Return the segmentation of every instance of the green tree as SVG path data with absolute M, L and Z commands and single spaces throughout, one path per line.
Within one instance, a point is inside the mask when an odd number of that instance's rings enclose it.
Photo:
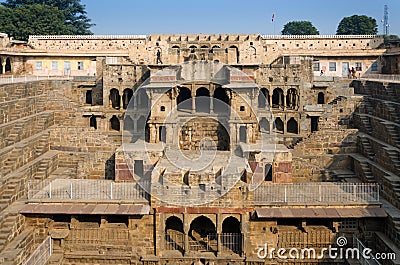
M 336 34 L 341 35 L 376 35 L 378 32 L 378 28 L 376 20 L 373 18 L 365 15 L 357 16 L 359 15 L 354 15 L 350 17 L 346 17 L 341 20 L 338 26 Z
M 87 35 L 93 34 L 90 30 L 90 28 L 95 25 L 91 23 L 91 19 L 87 18 L 87 13 L 85 10 L 85 5 L 81 4 L 81 0 L 8 0 L 1 4 L 6 7 L 14 9 L 21 6 L 26 5 L 44 4 L 44 5 L 56 7 L 63 12 L 65 19 L 64 23 L 68 26 L 69 30 L 69 34 L 80 34 Z M 66 32 L 61 34 L 67 34 Z
M 44 35 L 50 35 L 71 34 L 70 27 L 64 23 L 65 19 L 64 13 L 55 7 L 38 4 L 26 5 L 19 6 L 14 9 L 0 7 L 0 16 L 2 23 L 0 23 L 0 32 L 4 32 L 17 39 L 22 40 L 27 40 L 29 36 L 33 34 Z
M 282 31 L 282 35 L 317 35 L 320 33 L 319 32 L 315 26 L 313 26 L 311 22 L 307 21 L 292 21 L 294 22 L 289 22 L 285 24 Z

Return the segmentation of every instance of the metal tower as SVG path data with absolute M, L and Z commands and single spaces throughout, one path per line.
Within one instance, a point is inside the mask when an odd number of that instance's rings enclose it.
M 389 35 L 389 29 L 390 25 L 389 24 L 389 20 L 388 5 L 384 5 L 384 10 L 383 27 L 383 34 L 385 35 Z

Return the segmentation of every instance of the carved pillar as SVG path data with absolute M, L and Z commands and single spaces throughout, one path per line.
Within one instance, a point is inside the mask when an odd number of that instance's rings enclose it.
M 286 103 L 287 105 L 286 100 L 287 94 L 284 93 L 283 96 L 283 110 L 286 110 Z
M 272 109 L 272 95 L 270 94 L 268 98 L 269 102 L 269 108 Z
M 5 71 L 6 63 L 4 60 L 2 63 L 2 73 L 5 74 Z
M 216 217 L 216 224 L 217 242 L 217 256 L 220 256 L 221 252 L 221 242 L 222 224 L 222 219 L 221 214 L 217 214 Z
M 187 214 L 183 214 L 183 221 L 184 239 L 184 255 L 185 255 L 190 252 L 189 245 L 189 228 L 188 218 Z
M 192 92 L 192 114 L 196 113 L 196 94 Z

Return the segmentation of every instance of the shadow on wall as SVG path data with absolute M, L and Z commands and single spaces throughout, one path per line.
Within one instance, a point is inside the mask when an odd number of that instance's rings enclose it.
M 105 179 L 108 180 L 115 180 L 115 154 L 114 154 L 106 161 L 105 166 Z

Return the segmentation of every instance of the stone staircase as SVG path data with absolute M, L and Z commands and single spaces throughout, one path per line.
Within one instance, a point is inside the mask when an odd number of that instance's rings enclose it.
M 373 160 L 375 156 L 375 154 L 368 139 L 365 137 L 360 137 L 357 139 L 359 139 L 363 150 L 363 154 L 367 156 L 369 159 Z
M 386 124 L 386 128 L 392 140 L 392 144 L 397 147 L 400 148 L 400 138 L 398 130 L 395 126 L 396 125 L 390 124 Z
M 376 181 L 374 177 L 371 169 L 368 163 L 364 161 L 360 161 L 360 165 L 362 169 L 364 177 L 363 181 L 369 183 L 375 183 Z

